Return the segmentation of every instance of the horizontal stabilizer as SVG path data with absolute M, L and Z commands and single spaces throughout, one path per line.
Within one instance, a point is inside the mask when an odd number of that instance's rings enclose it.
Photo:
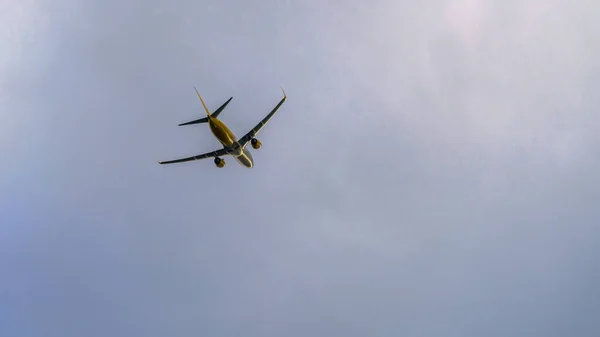
M 182 126 L 195 124 L 206 123 L 208 121 L 208 117 L 206 117 L 192 121 L 180 124 L 177 126 Z
M 219 116 L 219 115 L 233 98 L 234 97 L 231 97 L 216 110 L 214 110 L 216 111 L 210 115 L 215 118 Z M 178 125 L 181 126 L 190 125 L 194 124 L 207 123 L 208 121 L 208 117 L 205 117 L 192 121 L 180 124 Z

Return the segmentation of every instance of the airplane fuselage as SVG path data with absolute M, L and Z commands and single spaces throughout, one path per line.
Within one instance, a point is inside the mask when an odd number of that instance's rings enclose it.
M 213 134 L 221 144 L 225 147 L 233 147 L 233 151 L 230 153 L 236 160 L 241 165 L 249 168 L 253 168 L 253 160 L 252 156 L 250 152 L 246 147 L 242 148 L 238 142 L 236 137 L 230 129 L 221 121 L 215 117 L 209 116 L 208 121 L 209 126 Z

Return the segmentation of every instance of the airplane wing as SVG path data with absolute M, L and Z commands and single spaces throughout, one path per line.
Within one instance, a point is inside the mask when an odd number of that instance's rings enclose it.
M 227 154 L 227 150 L 224 148 L 218 150 L 199 155 L 191 157 L 174 160 L 166 161 L 160 161 L 157 163 L 162 164 L 167 164 L 178 163 L 197 160 L 213 157 L 215 157 L 222 156 Z
M 219 107 L 216 111 L 211 114 L 212 117 L 218 117 L 218 116 L 224 109 L 229 103 L 233 98 L 232 96 L 230 99 L 229 99 Z M 208 117 L 204 117 L 199 119 L 192 121 L 180 124 L 177 126 L 182 126 L 194 124 L 204 123 L 208 122 Z
M 254 138 L 273 116 L 285 101 L 287 97 L 282 87 L 282 91 L 284 96 L 281 100 L 269 114 L 265 117 L 252 129 L 248 133 L 238 140 L 243 148 L 252 138 Z

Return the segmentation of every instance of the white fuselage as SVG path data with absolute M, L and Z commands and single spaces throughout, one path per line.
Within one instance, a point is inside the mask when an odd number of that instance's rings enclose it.
M 246 167 L 251 168 L 253 167 L 253 158 L 250 152 L 247 148 L 244 148 L 241 155 L 233 157 L 242 165 Z
M 226 147 L 232 147 L 232 152 L 228 153 L 235 158 L 237 162 L 244 166 L 248 168 L 253 168 L 253 160 L 252 156 L 250 152 L 246 147 L 242 148 L 236 138 L 232 131 L 221 121 L 213 117 L 209 117 L 209 126 L 213 134 L 222 145 Z

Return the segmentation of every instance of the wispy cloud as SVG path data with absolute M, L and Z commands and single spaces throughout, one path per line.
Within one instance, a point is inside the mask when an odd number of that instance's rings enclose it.
M 1 267 L 0 323 L 10 335 L 27 336 L 301 335 L 544 336 L 596 336 L 598 257 L 598 121 L 598 5 L 592 2 L 526 1 L 343 2 L 304 1 L 170 3 L 157 1 L 27 2 L 0 7 L 0 24 L 9 38 L 1 39 L 2 117 L 0 152 L 5 160 L 0 181 Z M 260 135 L 264 147 L 255 153 L 256 168 L 248 171 L 231 161 L 221 171 L 210 161 L 162 167 L 155 160 L 198 154 L 219 147 L 205 125 L 178 128 L 177 124 L 203 114 L 192 86 L 196 85 L 211 108 L 235 96 L 221 117 L 240 136 L 280 100 L 279 84 L 285 86 L 289 99 Z

